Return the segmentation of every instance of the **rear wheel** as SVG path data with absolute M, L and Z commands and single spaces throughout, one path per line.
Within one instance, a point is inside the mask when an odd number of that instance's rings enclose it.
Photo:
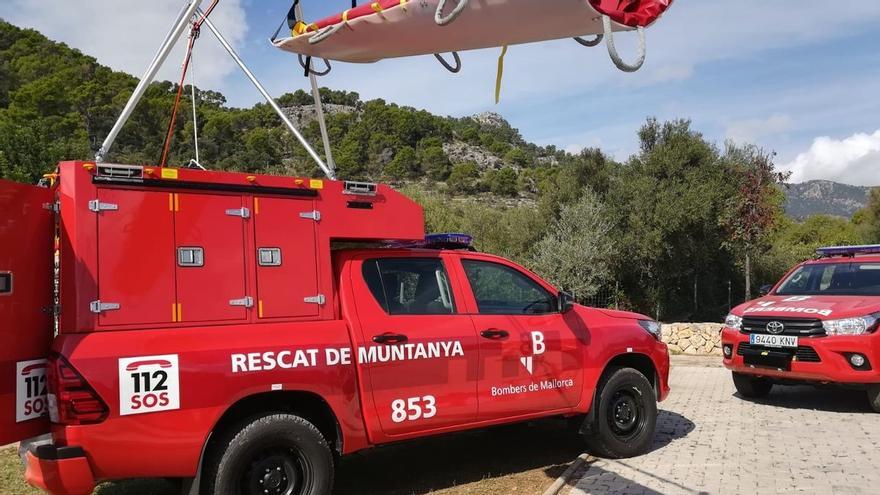
M 599 456 L 610 458 L 625 458 L 643 454 L 649 450 L 653 441 L 657 417 L 657 405 L 654 390 L 648 379 L 640 372 L 631 368 L 610 368 L 605 374 L 594 404 L 595 412 L 592 416 L 592 422 L 586 426 L 585 439 L 590 449 Z
M 732 373 L 734 385 L 737 391 L 742 397 L 749 398 L 766 398 L 769 394 L 773 386 L 772 382 L 764 378 L 760 378 L 734 372 Z
M 300 417 L 286 414 L 278 414 L 260 417 L 229 436 L 220 445 L 221 451 L 215 459 L 208 480 L 209 493 L 220 495 L 325 495 L 331 492 L 333 481 L 333 459 L 329 446 L 320 431 L 312 424 Z
M 873 385 L 868 388 L 867 393 L 869 402 L 874 412 L 880 413 L 880 385 Z

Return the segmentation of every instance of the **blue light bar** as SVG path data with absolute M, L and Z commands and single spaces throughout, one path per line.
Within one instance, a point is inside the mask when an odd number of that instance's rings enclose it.
M 816 252 L 821 257 L 845 256 L 852 257 L 859 255 L 880 254 L 880 245 L 863 245 L 859 246 L 838 246 L 818 248 Z
M 430 245 L 435 245 L 454 246 L 460 248 L 470 248 L 473 244 L 473 238 L 471 235 L 460 233 L 440 233 L 438 234 L 430 234 L 425 237 L 425 244 Z
M 425 239 L 420 241 L 396 242 L 389 244 L 389 247 L 396 248 L 411 248 L 434 249 L 472 249 L 473 243 L 473 236 L 461 233 L 439 233 L 426 235 Z

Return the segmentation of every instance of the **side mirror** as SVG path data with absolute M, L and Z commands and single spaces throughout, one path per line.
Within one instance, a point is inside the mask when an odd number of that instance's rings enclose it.
M 562 291 L 557 295 L 558 307 L 558 311 L 561 313 L 566 313 L 573 309 L 575 304 L 574 297 L 570 294 L 566 292 Z
M 773 285 L 764 285 L 760 287 L 758 292 L 760 297 L 767 296 L 773 288 Z

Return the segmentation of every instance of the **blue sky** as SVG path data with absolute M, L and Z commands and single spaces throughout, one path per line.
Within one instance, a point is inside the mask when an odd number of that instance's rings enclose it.
M 359 92 L 365 99 L 379 98 L 455 117 L 493 110 L 508 119 L 528 140 L 572 150 L 595 145 L 623 160 L 637 149 L 636 131 L 647 116 L 692 118 L 695 127 L 719 144 L 728 139 L 755 143 L 778 152 L 778 166 L 794 171 L 793 180 L 828 179 L 863 185 L 880 185 L 880 43 L 877 39 L 880 3 L 861 0 L 772 0 L 677 0 L 665 16 L 648 31 L 648 60 L 640 72 L 629 75 L 615 70 L 602 46 L 588 50 L 568 40 L 510 47 L 501 105 L 492 102 L 498 49 L 462 53 L 464 68 L 459 75 L 448 74 L 431 56 L 383 61 L 368 65 L 336 63 L 332 74 L 320 80 L 322 85 Z M 182 1 L 174 0 L 135 1 L 131 0 L 0 0 L 0 16 L 19 25 L 37 28 L 53 39 L 64 41 L 115 68 L 140 75 Z M 269 46 L 268 39 L 290 6 L 288 0 L 221 0 L 215 20 L 274 95 L 308 87 L 294 56 Z M 260 99 L 207 32 L 196 50 L 196 84 L 223 91 L 233 106 L 249 106 Z M 307 18 L 314 19 L 345 8 L 349 0 L 302 0 Z M 634 52 L 634 34 L 619 35 L 620 50 L 626 55 Z M 161 76 L 172 79 L 179 63 L 180 54 L 174 54 Z M 101 29 L 81 29 L 100 20 Z

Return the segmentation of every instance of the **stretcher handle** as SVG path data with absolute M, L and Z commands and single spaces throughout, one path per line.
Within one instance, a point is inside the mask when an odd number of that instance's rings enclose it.
M 608 15 L 603 15 L 603 19 L 604 35 L 609 55 L 612 61 L 619 70 L 626 72 L 634 72 L 638 70 L 643 66 L 646 56 L 646 42 L 644 30 L 642 26 L 637 27 L 639 39 L 638 55 L 636 61 L 630 64 L 623 60 L 617 50 L 614 41 L 614 35 L 612 29 L 611 19 Z
M 326 69 L 323 71 L 315 71 L 312 67 L 311 56 L 304 57 L 302 54 L 298 54 L 299 63 L 305 71 L 304 74 L 307 78 L 310 74 L 314 74 L 317 76 L 324 76 L 330 73 L 332 69 L 330 62 L 326 59 L 322 59 L 326 65 Z
M 435 14 L 435 22 L 440 26 L 444 26 L 455 20 L 467 6 L 469 0 L 458 0 L 457 4 L 447 16 L 443 16 L 443 11 L 446 4 L 446 0 L 440 0 Z
M 433 54 L 437 59 L 446 69 L 452 73 L 459 73 L 462 67 L 461 59 L 458 52 L 452 52 L 453 57 L 456 65 L 454 67 L 447 62 L 440 54 Z
M 325 40 L 336 33 L 345 26 L 345 22 L 341 22 L 336 24 L 328 26 L 321 29 L 308 40 L 309 44 L 315 45 Z
M 573 39 L 577 42 L 583 46 L 588 47 L 594 47 L 598 45 L 602 42 L 604 38 L 604 34 L 597 34 L 593 40 L 588 40 L 582 37 L 574 37 Z

